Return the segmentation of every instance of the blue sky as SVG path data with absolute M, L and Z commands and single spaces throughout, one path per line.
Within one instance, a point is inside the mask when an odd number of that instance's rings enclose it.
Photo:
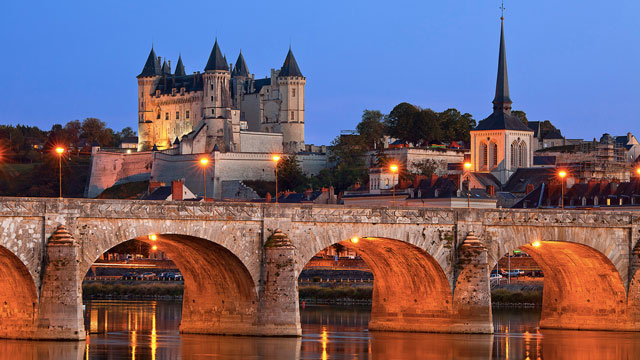
M 6 2 L 0 15 L 0 68 L 3 72 L 0 89 L 0 124 L 31 124 L 48 130 L 52 124 L 96 116 L 118 131 L 127 125 L 137 129 L 137 74 L 141 71 L 153 41 L 157 54 L 175 61 L 181 53 L 188 73 L 203 70 L 216 35 L 228 60 L 234 62 L 241 48 L 251 72 L 259 78 L 282 65 L 290 42 L 307 83 L 306 104 L 306 143 L 327 144 L 343 129 L 354 129 L 364 109 L 377 109 L 386 113 L 403 100 L 438 112 L 452 106 L 481 120 L 490 114 L 496 76 L 500 21 L 499 1 L 475 0 L 443 1 L 211 1 L 117 1 Z M 607 132 L 618 135 L 631 131 L 640 136 L 640 26 L 636 15 L 640 12 L 640 1 L 622 0 L 612 5 L 603 1 L 522 1 L 506 0 L 505 25 L 509 78 L 514 109 L 526 110 L 529 120 L 552 120 L 567 137 L 591 139 Z

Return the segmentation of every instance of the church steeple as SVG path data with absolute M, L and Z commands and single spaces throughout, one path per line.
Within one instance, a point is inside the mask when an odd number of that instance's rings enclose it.
M 493 106 L 494 112 L 503 112 L 507 114 L 511 114 L 511 106 L 512 102 L 509 95 L 509 90 L 506 55 L 504 35 L 504 29 L 503 18 L 501 18 L 501 30 L 500 43 L 497 78 L 495 98 L 493 100 Z
M 180 54 L 179 57 L 176 67 L 174 75 L 179 76 L 184 76 L 186 75 L 185 68 L 182 61 L 181 56 Z
M 228 65 L 221 52 L 221 51 L 216 38 L 216 40 L 205 68 L 205 71 L 213 71 L 218 70 L 229 71 Z

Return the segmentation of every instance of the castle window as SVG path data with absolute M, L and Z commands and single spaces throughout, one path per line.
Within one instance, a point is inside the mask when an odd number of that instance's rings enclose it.
M 210 90 L 214 91 L 212 90 L 214 90 L 214 86 L 212 82 L 210 85 Z
M 294 120 L 295 119 L 295 115 L 294 111 L 291 111 L 291 120 Z
M 215 109 L 212 109 L 212 115 L 215 115 Z
M 156 119 L 159 119 L 157 120 L 161 119 L 161 114 L 159 110 L 157 113 L 157 115 Z
M 179 114 L 181 113 L 177 112 L 176 113 L 176 120 L 179 120 L 180 118 Z
M 214 98 L 213 100 L 213 96 L 210 97 L 212 102 L 213 102 Z
M 190 117 L 190 112 L 188 111 L 187 110 L 185 115 L 186 119 L 189 119 Z
M 165 115 L 165 120 L 169 120 L 169 112 L 166 112 Z
M 296 90 L 294 87 L 292 90 L 292 97 L 295 97 L 296 95 Z

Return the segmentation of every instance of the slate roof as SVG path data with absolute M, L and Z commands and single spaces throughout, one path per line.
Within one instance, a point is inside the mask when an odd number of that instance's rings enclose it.
M 226 62 L 218 44 L 217 39 L 215 40 L 214 46 L 212 50 L 209 58 L 204 70 L 209 71 L 220 70 L 229 71 L 228 65 Z
M 503 188 L 504 191 L 515 193 L 525 193 L 527 185 L 531 184 L 535 187 L 537 187 L 541 184 L 550 181 L 548 180 L 556 177 L 556 168 L 519 168 L 509 179 Z
M 153 48 L 152 47 L 147 60 L 145 64 L 141 73 L 136 78 L 147 77 L 152 77 L 161 74 L 161 69 L 157 60 L 157 57 Z
M 172 191 L 171 186 L 164 186 L 156 188 L 152 193 L 151 193 L 147 195 L 142 198 L 144 200 L 166 200 L 171 194 L 172 196 Z
M 136 136 L 130 136 L 123 138 L 122 143 L 129 143 L 129 144 L 133 143 L 137 144 L 138 142 L 138 137 Z
M 545 139 L 562 139 L 564 138 L 558 130 L 552 130 L 554 131 L 550 131 L 544 138 Z
M 271 84 L 271 78 L 265 78 L 263 79 L 259 79 L 254 81 L 254 87 L 255 91 L 253 92 L 257 93 L 260 92 L 260 91 L 263 86 L 267 86 Z
M 290 76 L 303 77 L 298 65 L 290 47 L 285 60 L 285 61 L 280 71 L 279 76 L 282 77 Z
M 249 75 L 249 70 L 241 51 L 240 52 L 234 68 L 231 75 L 235 77 L 240 76 L 244 77 L 248 77 Z
M 168 94 L 172 94 L 172 89 L 175 88 L 178 93 L 183 86 L 186 92 L 197 91 L 202 91 L 204 87 L 204 83 L 203 81 L 202 74 L 192 74 L 190 75 L 181 76 L 173 75 L 169 75 L 160 80 L 157 85 L 155 90 L 160 90 L 160 93 L 164 95 Z
M 474 129 L 475 131 L 492 130 L 508 130 L 527 131 L 532 132 L 532 130 L 521 121 L 520 118 L 510 114 L 507 114 L 501 110 L 493 113 L 485 119 L 479 122 L 478 126 Z
M 164 60 L 161 71 L 163 75 L 164 74 L 170 75 L 171 74 L 170 69 L 167 64 L 166 60 Z
M 502 186 L 500 182 L 493 174 L 489 173 L 474 172 L 472 175 L 479 182 L 486 188 L 488 186 L 494 186 L 494 187 L 496 191 L 500 190 Z
M 527 125 L 534 133 L 533 137 L 537 138 L 539 134 L 540 128 L 540 121 L 528 121 Z
M 556 164 L 556 156 L 534 156 L 533 159 L 533 165 L 536 166 L 555 166 Z
M 178 60 L 174 74 L 176 76 L 186 76 L 185 68 L 182 60 L 180 55 Z
M 499 53 L 498 70 L 496 88 L 496 93 L 494 98 L 493 103 L 511 103 L 509 92 L 508 75 L 507 70 L 506 53 L 504 37 L 504 25 L 501 21 L 501 27 L 500 46 Z

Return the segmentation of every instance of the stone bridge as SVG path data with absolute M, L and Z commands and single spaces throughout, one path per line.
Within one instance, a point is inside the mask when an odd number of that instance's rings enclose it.
M 150 235 L 155 233 L 157 245 L 173 259 L 186 279 L 180 331 L 186 333 L 277 336 L 301 336 L 297 280 L 302 268 L 318 251 L 338 242 L 357 251 L 375 274 L 370 330 L 466 333 L 493 333 L 489 272 L 501 257 L 515 249 L 524 249 L 538 262 L 545 274 L 541 326 L 549 328 L 640 331 L 640 291 L 637 272 L 640 265 L 640 212 L 473 209 L 363 208 L 357 207 L 308 205 L 170 202 L 68 199 L 0 198 L 0 337 L 38 339 L 85 339 L 82 311 L 82 280 L 90 267 L 105 251 L 131 238 L 152 242 Z

